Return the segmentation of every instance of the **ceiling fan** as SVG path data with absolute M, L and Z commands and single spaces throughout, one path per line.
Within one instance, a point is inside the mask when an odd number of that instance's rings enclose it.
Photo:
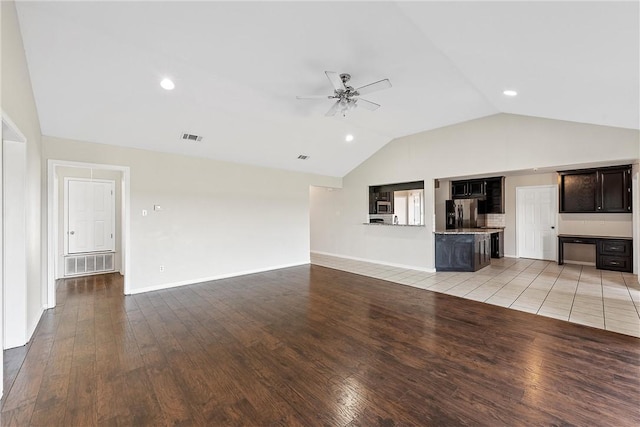
M 332 116 L 339 112 L 345 117 L 347 112 L 359 106 L 371 111 L 376 110 L 380 105 L 358 97 L 361 95 L 388 88 L 392 86 L 389 80 L 385 79 L 359 87 L 356 89 L 346 84 L 351 80 L 351 75 L 346 73 L 339 74 L 331 71 L 324 71 L 334 89 L 334 93 L 329 95 L 297 96 L 297 99 L 335 99 L 336 101 L 325 115 Z

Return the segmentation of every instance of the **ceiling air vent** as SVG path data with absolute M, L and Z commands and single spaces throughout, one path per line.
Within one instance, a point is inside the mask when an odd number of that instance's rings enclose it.
M 198 142 L 202 141 L 203 138 L 204 137 L 193 134 L 186 133 L 182 133 L 181 136 L 181 140 L 188 141 Z
M 298 159 L 302 160 L 306 160 L 310 157 L 307 155 L 302 155 L 302 154 L 298 156 Z

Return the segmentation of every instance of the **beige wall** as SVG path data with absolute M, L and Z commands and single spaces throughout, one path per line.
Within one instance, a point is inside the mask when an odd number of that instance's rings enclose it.
M 58 180 L 58 221 L 57 256 L 56 258 L 58 277 L 64 277 L 64 254 L 65 240 L 64 225 L 65 217 L 64 213 L 65 187 L 65 178 L 80 178 L 89 179 L 110 180 L 115 182 L 115 216 L 114 220 L 115 238 L 115 271 L 121 271 L 122 261 L 121 257 L 122 251 L 122 221 L 121 217 L 122 203 L 122 172 L 118 171 L 97 169 L 70 167 L 56 167 L 56 173 Z
M 426 184 L 436 178 L 478 175 L 495 176 L 514 171 L 541 169 L 558 170 L 596 162 L 627 163 L 637 161 L 640 131 L 507 114 L 499 114 L 397 139 L 388 144 L 343 178 L 343 191 L 324 195 L 324 203 L 311 203 L 320 210 L 312 216 L 326 218 L 318 230 L 313 230 L 312 250 L 378 262 L 403 265 L 430 270 L 434 268 L 433 229 L 442 221 L 436 208 L 436 193 L 432 185 Z M 426 227 L 411 229 L 400 227 L 374 227 L 363 225 L 367 211 L 367 189 L 370 184 L 425 180 L 425 213 Z M 515 218 L 510 218 L 507 227 L 511 229 L 505 248 L 513 254 L 515 249 Z M 531 182 L 557 183 L 548 177 L 527 178 Z M 627 230 L 628 222 L 619 227 L 612 225 L 610 230 Z M 518 178 L 506 183 L 514 192 Z M 572 222 L 572 218 L 563 218 L 567 230 Z M 515 196 L 506 201 L 507 206 L 514 203 Z M 600 219 L 593 218 L 592 225 Z
M 26 157 L 26 210 L 25 214 L 27 241 L 27 337 L 33 332 L 42 312 L 46 289 L 44 285 L 45 272 L 42 266 L 42 257 L 46 250 L 41 232 L 42 219 L 45 215 L 41 207 L 41 187 L 42 183 L 41 166 L 41 134 L 39 120 L 36 108 L 14 2 L 10 1 L 0 1 L 2 23 L 1 28 L 1 50 L 2 60 L 1 103 L 2 109 L 27 138 Z M 4 185 L 11 185 L 10 181 Z
M 340 187 L 340 179 L 156 152 L 53 138 L 44 136 L 44 156 L 48 159 L 126 166 L 130 167 L 130 242 L 131 271 L 125 271 L 133 293 L 304 263 L 309 262 L 309 186 L 314 185 Z M 153 211 L 153 205 L 161 205 L 162 211 Z M 148 216 L 141 215 L 143 209 L 148 211 Z M 160 272 L 160 265 L 165 266 L 165 272 Z

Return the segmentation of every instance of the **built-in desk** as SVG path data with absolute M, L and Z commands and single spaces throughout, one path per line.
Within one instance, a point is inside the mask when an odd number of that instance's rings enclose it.
M 626 272 L 633 272 L 633 259 L 632 255 L 633 247 L 633 238 L 619 237 L 598 236 L 568 235 L 562 234 L 558 236 L 558 265 L 564 264 L 564 254 L 563 247 L 564 243 L 585 244 L 592 244 L 596 246 L 596 268 L 600 269 L 611 270 Z

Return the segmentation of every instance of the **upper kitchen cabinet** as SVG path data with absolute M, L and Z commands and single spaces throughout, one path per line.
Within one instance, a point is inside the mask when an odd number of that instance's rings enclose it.
M 603 212 L 631 212 L 631 166 L 625 166 L 624 168 L 604 169 L 599 172 L 598 193 L 600 197 L 599 203 L 597 209 Z
M 451 195 L 453 199 L 470 198 L 484 198 L 486 194 L 485 191 L 485 179 L 473 179 L 475 180 L 453 181 L 451 183 Z
M 632 213 L 631 184 L 631 165 L 625 165 L 603 168 L 574 170 L 558 172 L 559 180 L 560 213 Z
M 492 214 L 500 214 L 505 213 L 504 204 L 504 189 L 505 177 L 495 177 L 485 179 L 485 200 L 479 204 L 479 213 Z
M 480 214 L 493 213 L 504 213 L 504 177 L 492 177 L 488 178 L 457 181 L 451 181 L 451 197 L 454 199 L 461 199 L 472 198 L 479 199 L 478 210 Z

